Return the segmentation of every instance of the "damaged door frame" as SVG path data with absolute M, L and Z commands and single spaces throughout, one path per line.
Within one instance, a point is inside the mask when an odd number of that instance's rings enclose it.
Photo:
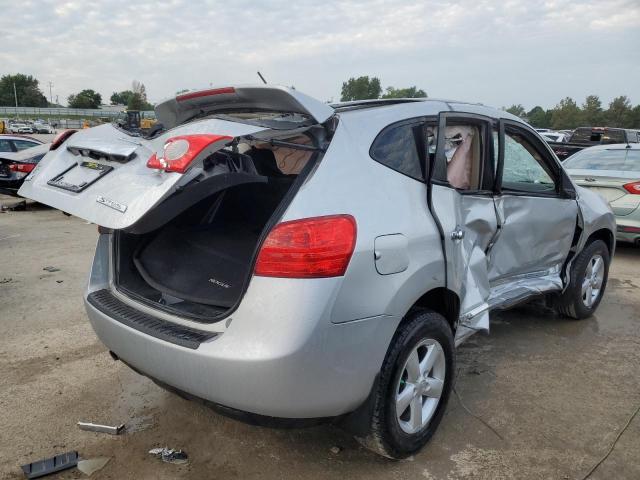
M 488 330 L 489 290 L 486 256 L 486 251 L 497 230 L 496 212 L 493 199 L 495 178 L 492 134 L 496 119 L 479 114 L 454 111 L 447 111 L 439 113 L 437 121 L 438 131 L 435 156 L 431 162 L 427 154 L 425 171 L 428 172 L 428 206 L 440 232 L 445 269 L 445 282 L 447 289 L 456 293 L 460 300 L 460 311 L 456 326 L 456 345 L 460 344 L 466 338 L 479 330 Z M 452 122 L 461 124 L 478 126 L 481 133 L 481 175 L 479 189 L 463 190 L 453 187 L 447 180 L 447 164 L 445 152 L 445 127 Z M 477 207 L 492 213 L 481 215 L 481 221 L 470 224 L 461 212 L 466 210 L 461 204 L 471 202 L 471 198 L 485 204 Z M 451 231 L 445 231 L 445 224 L 449 230 L 452 224 L 451 218 L 455 218 L 455 228 Z M 433 195 L 434 189 L 443 190 L 437 195 Z M 464 238 L 467 232 L 472 234 Z

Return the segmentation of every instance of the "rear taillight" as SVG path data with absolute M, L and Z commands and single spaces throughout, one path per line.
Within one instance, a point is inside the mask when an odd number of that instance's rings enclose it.
M 29 173 L 29 172 L 33 171 L 36 166 L 36 164 L 28 163 L 16 163 L 9 165 L 9 170 L 15 172 Z
M 629 192 L 629 193 L 634 194 L 640 195 L 640 181 L 635 181 L 637 182 L 628 183 L 623 185 L 623 188 Z
M 264 242 L 259 253 L 255 267 L 255 274 L 261 276 L 297 278 L 315 278 L 343 276 L 347 268 L 355 246 L 357 229 L 355 219 L 349 215 L 331 215 L 284 222 L 275 226 Z
M 163 170 L 166 172 L 173 172 L 184 173 L 194 159 L 207 150 L 211 151 L 218 146 L 218 142 L 227 142 L 233 139 L 229 136 L 201 134 L 188 135 L 172 137 L 165 143 L 161 157 L 154 153 L 147 162 L 147 167 L 154 169 Z
M 55 150 L 63 143 L 72 135 L 76 132 L 78 131 L 74 129 L 69 129 L 71 130 L 66 130 L 56 135 L 50 146 L 50 150 Z

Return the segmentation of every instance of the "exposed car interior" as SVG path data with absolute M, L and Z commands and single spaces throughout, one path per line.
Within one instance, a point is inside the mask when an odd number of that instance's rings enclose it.
M 117 286 L 125 293 L 202 321 L 209 321 L 235 304 L 242 294 L 245 280 L 249 277 L 254 254 L 263 230 L 291 187 L 297 176 L 314 155 L 313 151 L 284 146 L 272 146 L 268 143 L 247 142 L 215 153 L 205 161 L 211 169 L 225 168 L 233 173 L 212 176 L 201 199 L 195 195 L 196 203 L 174 206 L 180 196 L 171 197 L 145 219 L 135 233 L 118 232 L 116 236 Z M 304 135 L 287 139 L 291 144 L 309 145 L 310 139 Z M 186 193 L 191 195 L 198 190 L 192 187 Z

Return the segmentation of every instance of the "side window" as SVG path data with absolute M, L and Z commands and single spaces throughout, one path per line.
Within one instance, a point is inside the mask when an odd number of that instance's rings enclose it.
M 0 152 L 11 152 L 13 151 L 10 143 L 8 140 L 0 140 Z
M 416 143 L 414 130 L 419 124 L 403 124 L 401 125 L 389 127 L 380 133 L 373 143 L 371 150 L 371 157 L 378 162 L 392 169 L 417 180 L 423 181 L 423 174 L 420 157 Z
M 13 140 L 13 142 L 15 146 L 18 151 L 37 146 L 40 145 L 37 143 L 24 140 Z
M 507 132 L 505 134 L 505 142 L 504 161 L 502 177 L 502 189 L 514 191 L 537 193 L 552 193 L 557 189 L 551 173 L 545 165 L 542 156 L 531 143 L 524 136 L 514 132 Z
M 445 178 L 438 178 L 446 176 L 446 182 L 458 190 L 478 191 L 483 189 L 483 181 L 486 149 L 483 143 L 485 128 L 478 125 L 467 123 L 457 123 L 453 125 L 447 125 L 444 129 L 444 159 L 440 156 L 436 161 L 441 163 L 446 160 L 446 168 L 440 164 L 434 173 L 435 180 L 445 181 Z M 427 128 L 427 145 L 429 145 L 431 136 L 438 136 L 438 129 L 434 127 L 432 133 Z

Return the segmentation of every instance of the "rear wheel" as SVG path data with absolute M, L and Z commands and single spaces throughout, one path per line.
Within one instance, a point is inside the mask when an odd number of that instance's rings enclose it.
M 583 319 L 592 315 L 597 308 L 603 296 L 607 284 L 610 256 L 607 245 L 601 240 L 595 240 L 587 245 L 573 261 L 571 269 L 569 286 L 560 296 L 557 302 L 558 311 L 565 316 L 577 319 Z
M 411 314 L 398 329 L 390 346 L 382 368 L 375 398 L 374 410 L 371 422 L 371 433 L 364 443 L 369 448 L 380 454 L 392 458 L 404 458 L 416 452 L 428 442 L 441 421 L 452 386 L 455 364 L 455 351 L 452 331 L 444 317 L 432 311 L 419 311 Z

